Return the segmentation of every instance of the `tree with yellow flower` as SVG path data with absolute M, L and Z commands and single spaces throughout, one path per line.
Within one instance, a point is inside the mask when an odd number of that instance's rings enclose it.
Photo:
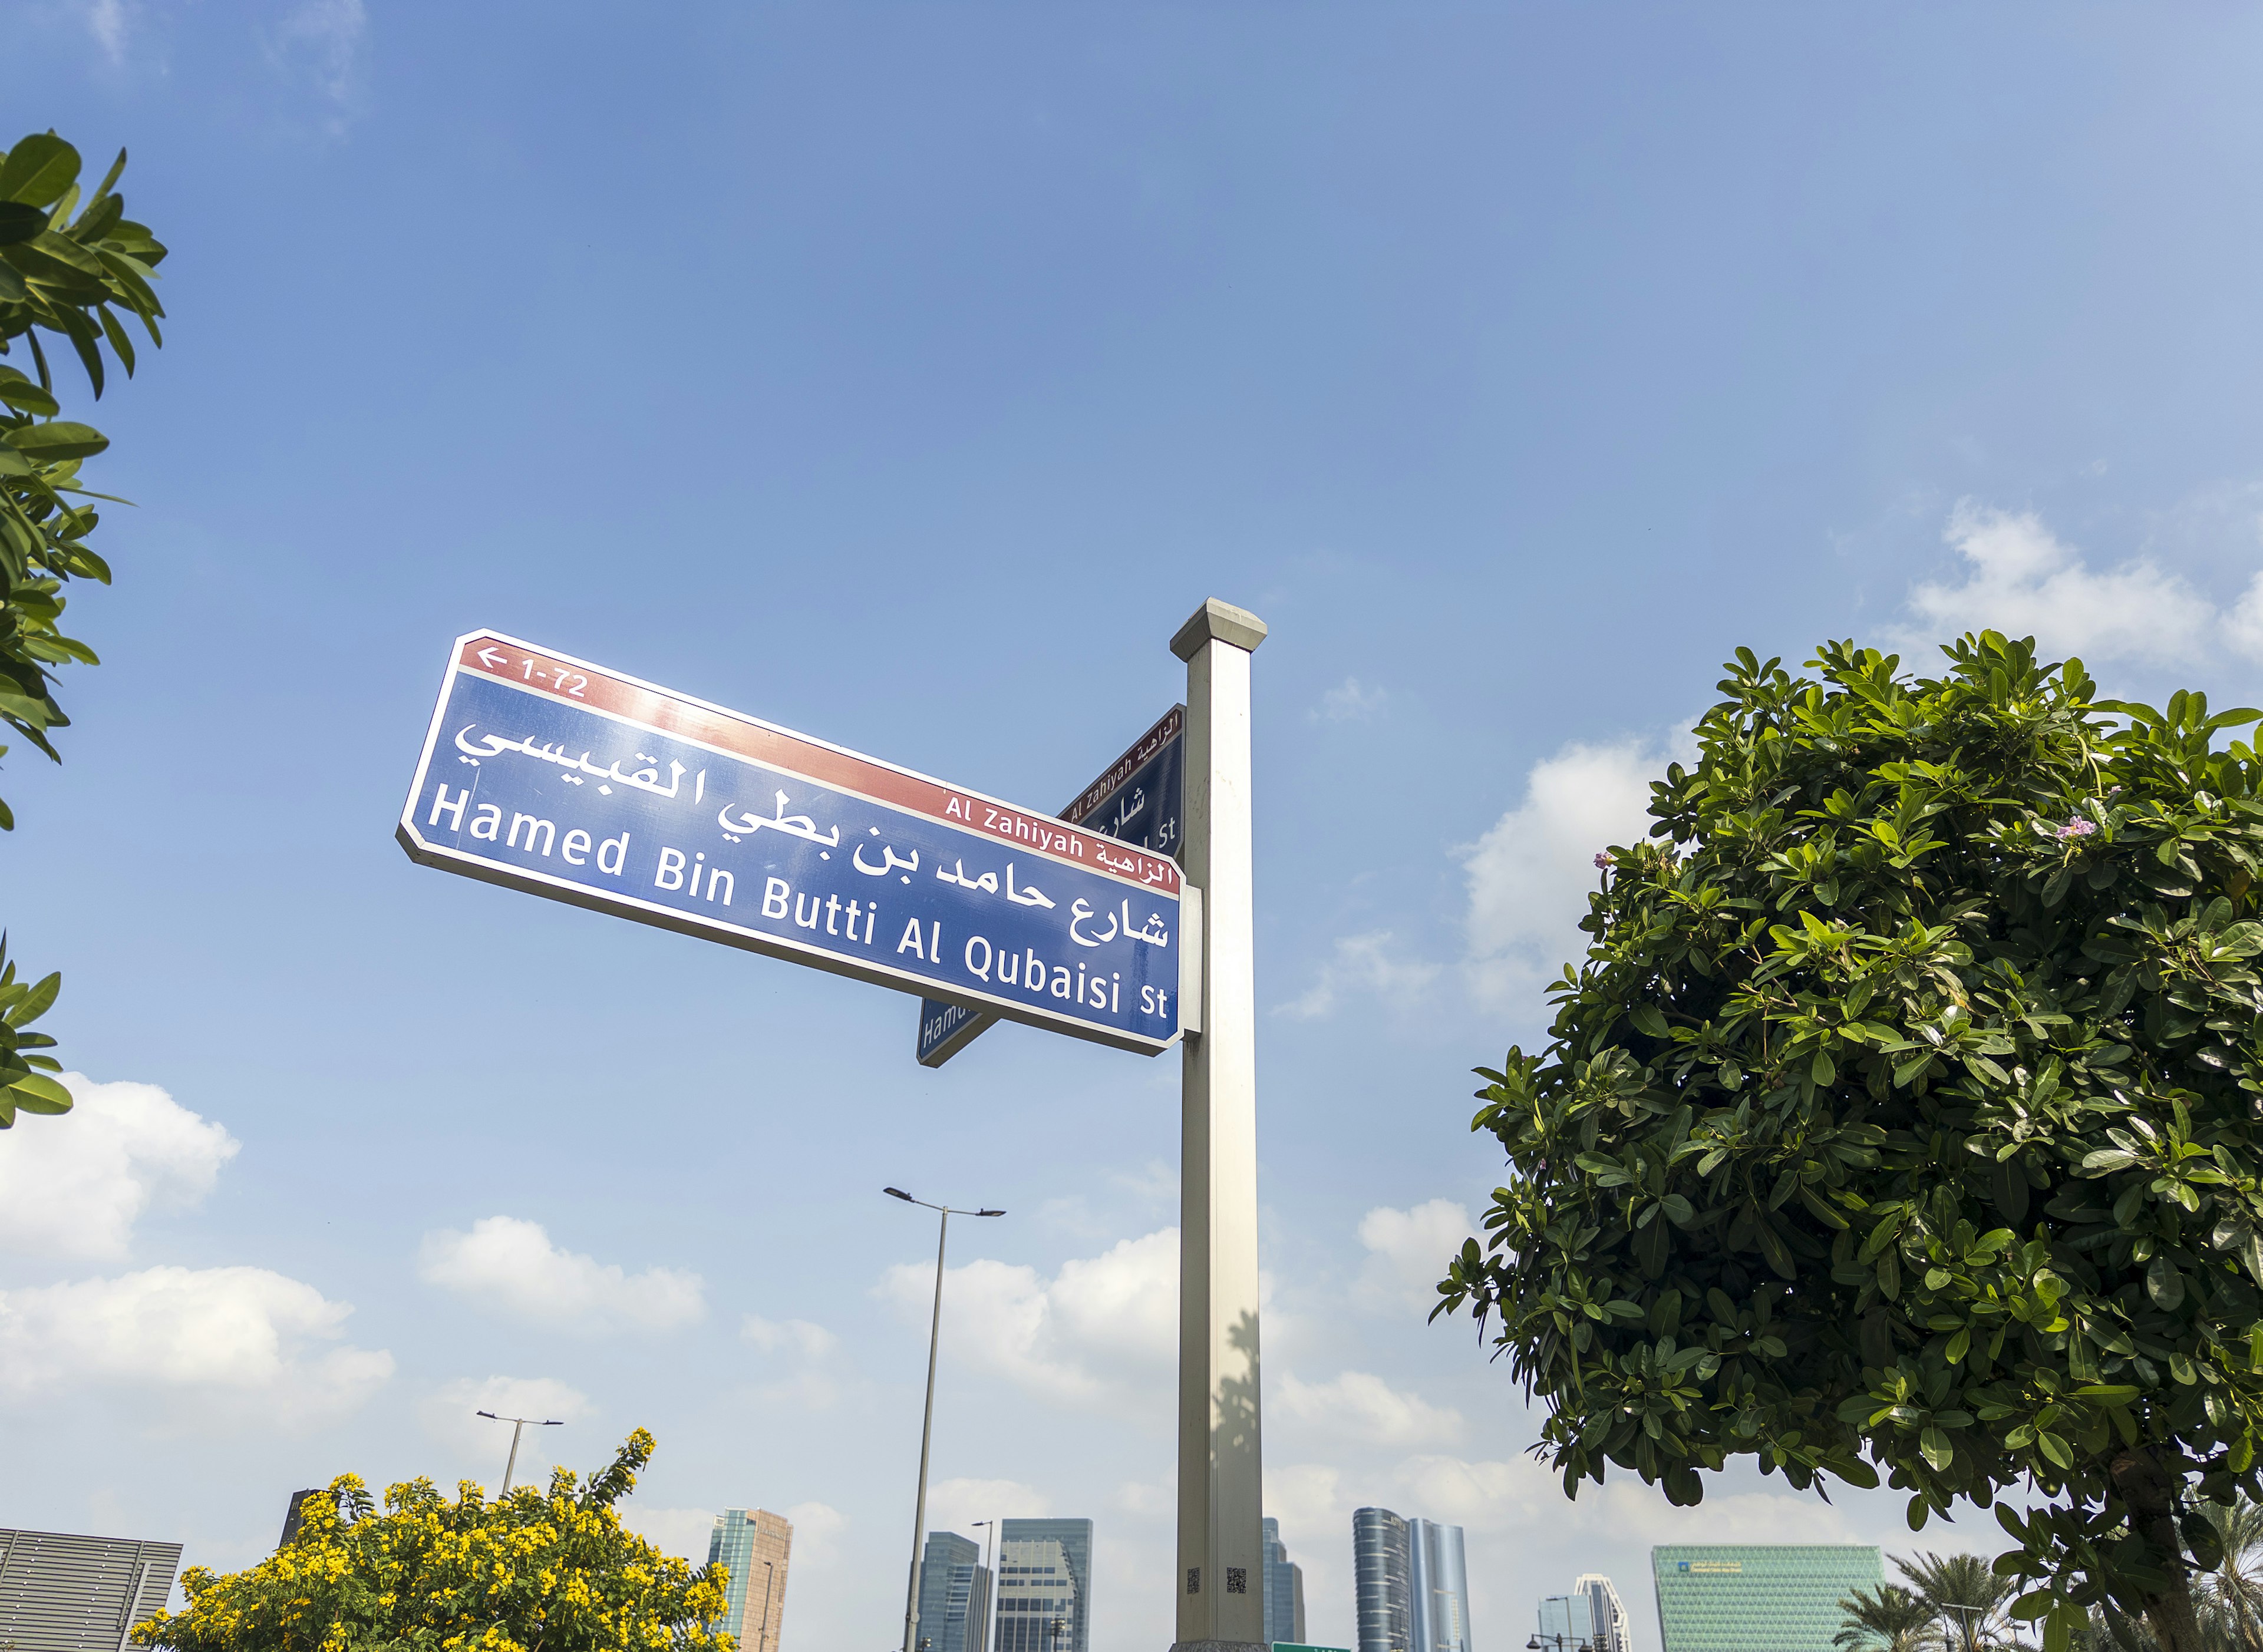
M 726 1614 L 726 1572 L 719 1564 L 695 1569 L 624 1528 L 615 1508 L 655 1448 L 652 1435 L 636 1429 L 609 1468 L 581 1482 L 569 1469 L 555 1469 L 546 1492 L 526 1487 L 489 1502 L 480 1486 L 464 1481 L 450 1503 L 424 1478 L 390 1487 L 380 1514 L 358 1475 L 339 1475 L 324 1499 L 310 1499 L 294 1540 L 257 1566 L 226 1576 L 192 1567 L 182 1578 L 191 1605 L 180 1614 L 161 1612 L 132 1633 L 136 1645 L 165 1652 L 736 1652 L 733 1637 L 712 1627 Z

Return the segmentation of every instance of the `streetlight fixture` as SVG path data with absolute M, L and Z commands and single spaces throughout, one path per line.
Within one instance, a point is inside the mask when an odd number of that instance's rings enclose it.
M 500 1417 L 495 1413 L 481 1410 L 476 1415 L 491 1420 L 510 1421 L 514 1424 L 514 1432 L 501 1495 L 507 1496 L 510 1490 L 523 1428 L 530 1425 L 544 1427 L 563 1425 L 561 1419 L 540 1419 Z
M 924 1507 L 927 1488 L 948 1219 L 953 1214 L 981 1217 L 1002 1217 L 1004 1210 L 989 1208 L 963 1210 L 920 1200 L 898 1187 L 887 1187 L 882 1192 L 894 1199 L 940 1213 L 937 1266 L 915 1510 L 914 1535 L 902 1652 L 917 1652 L 916 1639 L 920 1589 L 923 1567 Z

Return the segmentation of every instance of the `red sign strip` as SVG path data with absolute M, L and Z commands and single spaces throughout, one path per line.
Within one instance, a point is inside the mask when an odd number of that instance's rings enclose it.
M 458 649 L 457 666 L 568 703 L 591 707 L 740 756 L 795 772 L 815 781 L 1079 864 L 1098 873 L 1175 893 L 1181 882 L 1175 862 L 1110 840 L 1065 828 L 1061 819 L 1017 808 L 628 678 L 488 631 L 466 637 Z M 1136 862 L 1136 870 L 1126 873 L 1120 865 L 1127 856 Z M 1103 849 L 1113 865 L 1097 859 Z

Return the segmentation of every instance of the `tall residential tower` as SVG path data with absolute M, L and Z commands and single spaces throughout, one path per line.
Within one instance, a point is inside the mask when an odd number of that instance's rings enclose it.
M 782 1625 L 792 1528 L 784 1517 L 761 1510 L 730 1509 L 715 1519 L 707 1562 L 722 1562 L 728 1572 L 727 1615 L 719 1627 L 734 1635 L 743 1652 L 776 1652 Z
M 1355 1566 L 1360 1652 L 1470 1652 L 1471 1640 L 1463 1528 L 1417 1519 L 1406 1519 L 1388 1510 L 1370 1507 L 1356 1511 L 1354 1517 Z

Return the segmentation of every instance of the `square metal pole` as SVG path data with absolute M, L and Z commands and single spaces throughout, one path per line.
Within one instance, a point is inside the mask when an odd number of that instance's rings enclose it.
M 1246 610 L 1211 599 L 1175 634 L 1171 648 L 1189 666 L 1183 869 L 1188 884 L 1203 891 L 1201 998 L 1182 1024 L 1201 1028 L 1183 1037 L 1176 1652 L 1256 1652 L 1263 1641 L 1251 783 L 1251 653 L 1267 635 L 1264 623 Z

